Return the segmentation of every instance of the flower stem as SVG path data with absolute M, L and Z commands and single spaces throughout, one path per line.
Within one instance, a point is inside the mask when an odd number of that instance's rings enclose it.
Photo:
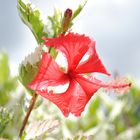
M 39 96 L 35 93 L 34 93 L 30 102 L 30 104 L 27 112 L 23 122 L 22 125 L 21 129 L 20 130 L 19 137 L 22 137 L 23 132 L 28 121 L 29 115 L 30 117 L 31 111 L 32 111 L 34 106 L 37 99 L 37 96 Z

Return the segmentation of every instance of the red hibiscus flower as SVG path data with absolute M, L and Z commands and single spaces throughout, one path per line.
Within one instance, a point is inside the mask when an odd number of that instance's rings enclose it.
M 129 83 L 117 84 L 110 82 L 112 83 L 105 83 L 99 80 L 92 76 L 88 76 L 85 74 L 95 72 L 102 73 L 108 75 L 110 75 L 100 60 L 95 48 L 95 41 L 86 36 L 72 33 L 68 33 L 67 35 L 60 35 L 59 37 L 55 38 L 46 38 L 45 41 L 46 46 L 53 46 L 57 51 L 62 53 L 65 57 L 67 59 L 68 67 L 65 71 L 59 66 L 49 53 L 47 53 L 47 52 L 43 54 L 39 69 L 37 75 L 29 86 L 32 90 L 34 90 L 39 94 L 45 98 L 51 101 L 58 106 L 58 107 L 66 117 L 71 113 L 75 115 L 76 116 L 80 116 L 88 102 L 98 89 L 102 88 L 122 88 L 130 86 L 130 84 Z M 49 85 L 50 86 L 55 86 L 62 85 L 66 84 L 67 82 L 69 85 L 66 91 L 60 94 L 54 93 L 53 92 L 48 90 Z

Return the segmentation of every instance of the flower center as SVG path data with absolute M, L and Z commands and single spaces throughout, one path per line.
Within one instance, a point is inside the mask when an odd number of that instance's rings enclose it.
M 68 72 L 67 75 L 69 79 L 71 79 L 75 77 L 75 73 L 73 72 Z

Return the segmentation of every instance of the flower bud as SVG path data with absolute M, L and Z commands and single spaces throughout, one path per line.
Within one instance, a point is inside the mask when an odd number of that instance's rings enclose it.
M 65 10 L 64 15 L 62 23 L 62 33 L 65 34 L 69 28 L 71 23 L 72 15 L 72 10 L 68 8 L 67 10 L 66 8 L 66 12 Z
M 72 16 L 72 10 L 68 8 L 68 10 L 67 8 L 64 14 L 64 17 L 69 18 L 73 17 Z

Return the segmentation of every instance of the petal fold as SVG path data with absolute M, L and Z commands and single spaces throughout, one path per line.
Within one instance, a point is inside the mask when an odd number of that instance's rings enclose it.
M 60 69 L 57 63 L 53 60 L 52 56 L 48 53 L 44 53 L 42 57 L 42 59 L 40 63 L 40 66 L 38 72 L 36 76 L 32 82 L 32 83 L 28 85 L 29 88 L 33 90 L 39 90 L 46 89 L 48 85 L 49 86 L 54 86 L 67 83 L 68 82 L 68 78 L 67 78 L 66 74 L 63 73 Z
M 86 105 L 88 102 L 90 98 L 88 97 L 86 93 L 80 85 L 74 80 L 73 79 L 70 83 L 68 90 L 64 93 L 60 94 L 53 94 L 49 93 L 46 91 L 37 91 L 37 93 L 54 103 L 62 112 L 65 117 L 67 117 L 69 114 L 70 113 L 74 114 L 75 116 L 79 117 L 84 110 Z
M 80 61 L 89 48 L 90 45 L 94 45 L 96 43 L 88 37 L 85 37 L 87 36 L 71 33 L 66 34 L 68 35 L 62 35 L 57 38 L 50 38 L 44 39 L 45 41 L 46 46 L 52 46 L 60 51 L 66 56 L 68 63 L 68 69 L 69 71 L 73 71 L 77 66 Z
M 95 46 L 90 46 L 89 51 L 89 57 L 88 59 L 84 61 L 79 64 L 75 71 L 77 72 L 75 73 L 88 73 L 95 72 L 102 73 L 108 75 L 110 75 L 107 71 L 105 67 L 99 57 L 96 51 Z

